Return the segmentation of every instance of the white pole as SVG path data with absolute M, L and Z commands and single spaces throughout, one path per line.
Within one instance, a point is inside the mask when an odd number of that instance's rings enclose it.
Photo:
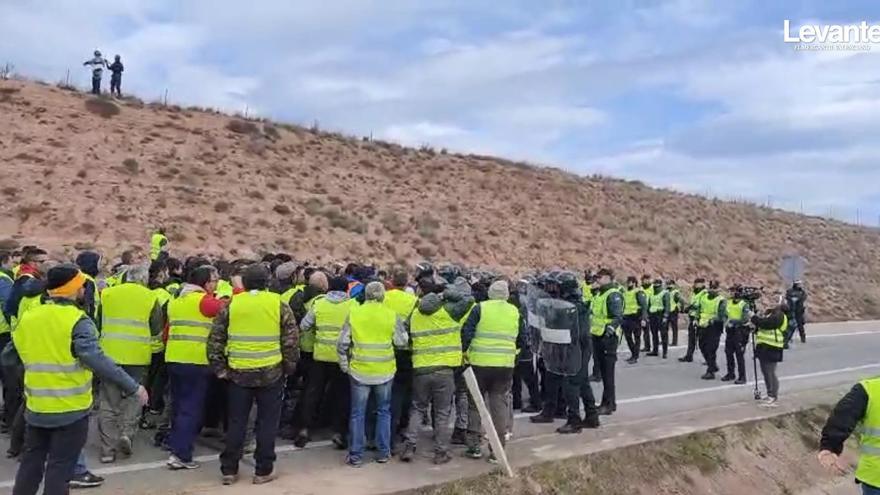
M 470 394 L 476 405 L 483 425 L 487 433 L 492 450 L 504 469 L 508 477 L 514 477 L 513 471 L 509 463 L 500 439 L 497 434 L 493 421 L 480 392 L 478 384 L 472 368 L 468 365 L 463 373 Z

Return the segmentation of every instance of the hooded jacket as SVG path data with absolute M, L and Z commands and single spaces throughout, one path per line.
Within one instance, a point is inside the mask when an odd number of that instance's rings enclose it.
M 444 306 L 446 310 L 453 319 L 462 323 L 462 320 L 475 303 L 475 299 L 470 286 L 464 278 L 460 277 L 451 284 L 447 286 L 443 294 Z

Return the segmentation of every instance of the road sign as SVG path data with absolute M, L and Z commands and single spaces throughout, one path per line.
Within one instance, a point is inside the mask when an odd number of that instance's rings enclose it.
M 783 256 L 780 262 L 779 273 L 786 286 L 790 286 L 795 280 L 801 280 L 804 275 L 806 264 L 805 259 L 799 255 L 794 254 Z

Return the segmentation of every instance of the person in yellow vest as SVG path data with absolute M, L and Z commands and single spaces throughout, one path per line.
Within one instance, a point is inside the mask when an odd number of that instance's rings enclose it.
M 352 307 L 358 303 L 348 297 L 348 279 L 344 276 L 334 276 L 329 281 L 328 292 L 324 297 L 317 299 L 300 324 L 302 332 L 315 332 L 313 360 L 309 373 L 309 381 L 305 392 L 303 410 L 304 428 L 299 431 L 294 442 L 296 446 L 303 447 L 310 441 L 309 432 L 316 425 L 318 408 L 325 399 L 331 401 L 329 409 L 331 416 L 329 420 L 333 433 L 330 439 L 338 450 L 345 449 L 347 445 L 348 421 L 350 405 L 350 390 L 348 379 L 339 367 L 336 347 L 340 332 Z
M 600 405 L 597 411 L 599 415 L 609 415 L 616 411 L 616 400 L 615 367 L 617 359 L 617 351 L 622 331 L 621 326 L 624 307 L 624 299 L 614 280 L 613 272 L 609 269 L 602 269 L 597 274 L 597 284 L 594 288 L 594 296 L 590 311 L 590 331 L 592 338 L 593 360 L 600 365 L 603 388 L 603 393 Z
M 364 287 L 364 303 L 352 307 L 339 335 L 337 350 L 340 369 L 351 378 L 351 408 L 349 425 L 350 439 L 346 463 L 354 468 L 362 465 L 365 446 L 365 429 L 368 401 L 372 395 L 376 406 L 375 441 L 378 452 L 376 462 L 387 463 L 391 456 L 391 404 L 392 386 L 396 368 L 394 348 L 406 346 L 408 339 L 402 320 L 395 311 L 384 305 L 385 289 L 382 283 L 373 281 Z
M 717 365 L 717 353 L 726 318 L 726 300 L 720 293 L 720 283 L 716 280 L 711 280 L 706 295 L 700 300 L 697 326 L 700 337 L 699 341 L 701 353 L 706 361 L 707 369 L 701 378 L 705 380 L 715 380 L 715 374 L 719 369 Z
M 412 407 L 413 391 L 413 370 L 412 349 L 408 346 L 394 349 L 397 369 L 392 387 L 392 451 L 398 444 L 398 436 L 403 435 L 408 424 Z M 397 314 L 404 322 L 408 321 L 417 303 L 417 297 L 405 290 L 409 281 L 409 276 L 406 270 L 396 270 L 392 275 L 383 303 Z
M 668 320 L 671 306 L 669 292 L 664 288 L 662 279 L 656 279 L 653 283 L 652 292 L 649 298 L 649 325 L 651 330 L 653 345 L 651 352 L 645 355 L 655 357 L 659 355 L 659 349 L 662 343 L 662 358 L 666 360 L 668 352 Z
M 847 474 L 848 470 L 839 457 L 843 450 L 847 439 L 856 431 L 859 435 L 859 444 L 860 454 L 855 473 L 855 479 L 861 486 L 862 495 L 880 495 L 880 377 L 874 377 L 860 381 L 838 402 L 830 414 L 822 430 L 820 442 L 820 450 L 817 456 L 820 464 L 833 473 L 839 475 Z
M 16 474 L 12 493 L 19 495 L 36 495 L 42 481 L 44 494 L 66 494 L 79 457 L 88 437 L 89 419 L 93 398 L 92 388 L 93 372 L 103 382 L 113 383 L 139 404 L 144 405 L 149 400 L 146 390 L 109 359 L 98 346 L 97 331 L 93 322 L 78 306 L 76 301 L 82 297 L 86 278 L 75 265 L 63 264 L 49 270 L 47 274 L 47 300 L 24 314 L 13 336 L 15 348 L 25 368 L 24 379 L 27 401 L 24 416 L 26 424 L 26 447 Z
M 666 284 L 669 292 L 670 302 L 670 311 L 668 319 L 668 325 L 671 336 L 670 342 L 672 347 L 678 346 L 679 320 L 679 315 L 681 310 L 684 306 L 684 301 L 681 292 L 674 279 L 669 279 Z
M 433 453 L 433 464 L 444 464 L 450 461 L 448 424 L 451 415 L 455 388 L 454 371 L 462 365 L 461 334 L 460 326 L 443 307 L 442 286 L 436 286 L 435 290 L 422 295 L 418 302 L 418 307 L 407 316 L 409 340 L 412 349 L 413 383 L 413 398 L 409 421 L 404 434 L 405 442 L 399 458 L 404 462 L 410 462 L 415 455 L 418 436 L 421 429 L 421 418 L 431 410 L 434 416 Z
M 509 295 L 509 287 L 506 281 L 500 280 L 492 283 L 488 290 L 488 300 L 479 303 L 474 306 L 462 327 L 462 348 L 465 353 L 468 364 L 472 367 L 481 392 L 485 398 L 497 434 L 504 445 L 510 417 L 510 396 L 517 349 L 529 345 L 525 322 L 516 306 L 508 303 Z M 470 401 L 468 413 L 467 442 L 466 456 L 475 459 L 482 458 L 481 440 L 482 436 L 482 424 L 475 402 Z M 489 461 L 495 459 L 492 454 Z
M 202 426 L 206 398 L 212 373 L 208 365 L 207 352 L 207 341 L 216 311 L 206 307 L 205 298 L 211 299 L 219 279 L 218 271 L 212 266 L 204 265 L 190 271 L 187 282 L 182 285 L 179 297 L 168 301 L 165 309 L 169 328 L 164 354 L 164 361 L 169 377 L 173 417 L 167 443 L 171 454 L 166 464 L 171 470 L 194 469 L 200 466 L 193 459 L 193 444 Z
M 246 268 L 241 275 L 244 292 L 234 295 L 228 306 L 222 309 L 214 320 L 208 337 L 207 354 L 209 365 L 219 378 L 229 380 L 227 388 L 227 429 L 224 449 L 220 456 L 222 483 L 229 486 L 238 480 L 239 463 L 243 453 L 249 414 L 256 402 L 256 438 L 254 484 L 264 484 L 278 478 L 273 465 L 276 459 L 275 444 L 279 426 L 283 388 L 286 376 L 294 372 L 298 355 L 298 329 L 290 307 L 282 301 L 279 295 L 267 290 L 270 279 L 270 272 L 263 264 L 253 264 Z
M 464 277 L 457 277 L 453 283 L 445 286 L 443 293 L 444 307 L 452 318 L 462 324 L 466 321 L 467 317 L 475 306 L 476 301 L 473 288 Z M 469 394 L 463 374 L 464 367 L 459 367 L 455 373 L 455 392 L 454 396 L 455 418 L 453 433 L 450 441 L 452 445 L 466 445 L 467 440 L 468 414 L 470 406 Z M 423 294 L 432 292 L 438 283 L 433 277 L 424 277 L 419 280 L 418 294 Z
M 686 353 L 683 357 L 679 358 L 679 362 L 692 362 L 694 353 L 700 340 L 699 328 L 697 324 L 699 317 L 699 309 L 702 298 L 706 296 L 705 282 L 705 278 L 696 278 L 693 283 L 693 288 L 689 303 L 687 304 L 688 320 L 687 338 L 688 340 Z
M 624 310 L 622 324 L 623 331 L 630 353 L 630 357 L 627 361 L 628 365 L 638 363 L 641 340 L 642 324 L 648 317 L 649 302 L 643 289 L 639 286 L 637 277 L 630 275 L 627 279 L 627 286 L 623 293 L 624 297 Z
M 787 309 L 783 303 L 767 310 L 762 316 L 754 315 L 751 321 L 755 328 L 755 357 L 759 362 L 765 385 L 767 396 L 760 406 L 773 408 L 777 406 L 779 390 L 779 380 L 777 374 L 777 366 L 783 359 L 783 351 L 785 336 L 788 326 Z
M 751 318 L 751 308 L 747 301 L 741 298 L 741 293 L 738 285 L 731 289 L 731 299 L 726 308 L 727 319 L 725 333 L 725 351 L 727 374 L 720 380 L 724 382 L 733 381 L 739 385 L 746 383 L 745 350 L 749 337 L 748 325 Z
M 150 246 L 150 260 L 154 261 L 159 258 L 161 253 L 167 252 L 169 242 L 166 236 L 163 228 L 159 228 L 151 237 Z
M 149 267 L 145 264 L 132 265 L 127 271 L 124 283 L 102 290 L 99 312 L 100 345 L 105 354 L 116 362 L 139 384 L 143 381 L 152 360 L 152 343 L 155 337 L 161 335 L 165 325 L 164 314 L 156 294 L 148 288 Z M 141 409 L 133 397 L 126 396 L 123 390 L 111 382 L 102 382 L 100 390 L 100 408 L 98 426 L 101 442 L 101 463 L 114 463 L 118 456 L 129 457 L 132 452 L 132 439 L 137 430 Z
M 313 328 L 307 331 L 300 327 L 299 341 L 300 355 L 294 379 L 301 382 L 299 397 L 295 404 L 292 416 L 282 423 L 282 437 L 295 440 L 298 432 L 308 423 L 305 419 L 304 395 L 309 386 L 310 380 L 310 371 L 313 366 L 313 354 L 315 342 L 315 333 Z M 308 268 L 303 272 L 308 282 L 304 289 L 292 295 L 289 304 L 297 321 L 301 321 L 312 308 L 317 300 L 324 297 L 328 289 L 328 282 L 327 275 L 322 271 Z

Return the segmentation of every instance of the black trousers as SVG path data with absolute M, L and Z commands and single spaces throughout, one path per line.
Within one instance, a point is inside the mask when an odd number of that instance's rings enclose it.
M 801 339 L 801 341 L 805 341 L 806 337 L 804 324 L 805 320 L 804 314 L 795 314 L 790 319 L 789 324 L 789 328 L 785 333 L 785 344 L 787 345 L 791 340 L 795 334 L 796 330 L 798 332 Z
M 523 405 L 522 396 L 522 385 L 525 384 L 528 392 L 529 400 L 529 404 L 538 407 L 541 403 L 541 397 L 538 385 L 537 376 L 534 369 L 532 361 L 517 361 L 514 369 L 512 393 L 513 399 L 513 409 L 522 409 Z
M 749 337 L 748 331 L 745 327 L 739 326 L 731 326 L 726 329 L 725 350 L 727 374 L 742 379 L 746 379 L 745 350 Z
M 669 313 L 668 325 L 671 335 L 671 346 L 678 346 L 678 334 L 679 330 L 678 326 L 679 320 L 679 311 L 673 311 Z
M 414 373 L 412 368 L 411 351 L 395 351 L 396 355 L 400 354 L 396 359 L 399 364 L 392 383 L 391 410 L 391 446 L 396 445 L 399 436 L 404 434 L 409 424 L 409 418 L 413 400 L 413 389 Z
M 644 344 L 643 348 L 643 352 L 650 352 L 652 348 L 651 329 L 650 320 L 649 318 L 648 324 L 644 327 L 642 332 Z
M 652 352 L 657 354 L 659 351 L 660 344 L 662 344 L 662 352 L 663 356 L 666 356 L 668 352 L 668 328 L 667 324 L 663 319 L 663 313 L 653 313 L 649 315 L 649 324 L 652 336 L 653 343 Z
M 687 331 L 687 348 L 685 356 L 685 359 L 692 360 L 697 344 L 699 340 L 699 330 L 697 327 L 695 318 L 689 316 L 689 321 Z
M 93 77 L 92 80 L 92 94 L 99 95 L 100 95 L 101 89 L 101 78 L 99 77 Z
M 121 98 L 121 75 L 117 76 L 113 75 L 110 81 L 110 92 L 112 96 L 114 94 Z
M 711 324 L 707 327 L 699 329 L 700 335 L 701 347 L 700 345 L 701 352 L 707 363 L 707 372 L 714 373 L 718 371 L 717 360 L 717 351 L 720 344 L 721 332 L 722 334 L 721 324 L 716 322 Z
M 162 411 L 165 407 L 165 390 L 168 383 L 168 376 L 163 352 L 152 353 L 150 366 L 145 381 L 145 386 L 149 392 L 150 399 L 149 404 L 149 409 L 156 411 Z
M 641 316 L 637 315 L 624 316 L 622 323 L 623 332 L 632 358 L 636 359 L 639 357 L 641 338 Z
M 592 345 L 593 359 L 601 368 L 601 376 L 603 385 L 602 404 L 616 409 L 615 372 L 615 364 L 617 360 L 617 349 L 619 342 L 617 335 L 599 337 L 594 335 L 592 337 Z
M 558 400 L 561 392 L 566 405 L 566 412 L 569 423 L 576 424 L 581 421 L 580 410 L 581 400 L 583 403 L 587 418 L 597 416 L 595 401 L 589 381 L 587 366 L 583 366 L 579 373 L 573 376 L 564 376 L 549 371 L 545 371 L 545 387 L 546 393 L 542 412 L 542 416 L 555 417 Z
M 254 403 L 256 403 L 257 414 L 255 426 L 256 448 L 254 455 L 256 476 L 265 476 L 272 472 L 276 458 L 275 443 L 279 425 L 284 380 L 280 379 L 276 382 L 266 387 L 242 387 L 230 381 L 227 388 L 228 408 L 227 406 L 228 424 L 224 450 L 220 456 L 222 474 L 226 475 L 237 474 L 247 430 L 249 414 Z
M 213 375 L 211 375 L 205 402 L 205 408 L 203 426 L 207 428 L 225 429 L 227 426 L 227 393 L 228 381 L 220 379 Z
M 292 429 L 304 427 L 307 422 L 304 417 L 304 408 L 305 396 L 309 381 L 309 372 L 311 369 L 313 361 L 313 354 L 309 352 L 300 351 L 300 358 L 297 363 L 295 374 L 288 377 L 287 384 L 285 388 L 285 396 L 284 407 L 282 411 L 282 427 L 289 427 Z
M 542 413 L 551 416 L 564 416 L 566 408 L 564 394 L 562 390 L 563 380 L 554 381 L 549 377 L 552 373 L 546 370 L 545 364 L 542 358 L 538 358 L 538 374 L 540 381 Z M 552 400 L 552 406 L 548 409 L 545 408 Z M 563 375 L 556 375 L 561 377 Z
M 35 495 L 39 489 L 40 483 L 44 481 L 43 495 L 65 495 L 69 493 L 68 483 L 74 474 L 74 467 L 81 451 L 85 445 L 88 436 L 89 416 L 88 415 L 73 423 L 59 428 L 43 428 L 27 425 L 25 436 L 25 447 L 16 476 L 12 495 Z
M 310 429 L 315 428 L 318 423 L 318 412 L 319 408 L 327 410 L 329 414 L 329 422 L 333 432 L 343 435 L 347 435 L 350 409 L 350 383 L 348 378 L 341 370 L 338 363 L 313 361 L 309 374 L 309 382 L 306 390 L 304 408 L 306 427 Z M 326 408 L 321 405 L 327 398 L 329 402 Z

